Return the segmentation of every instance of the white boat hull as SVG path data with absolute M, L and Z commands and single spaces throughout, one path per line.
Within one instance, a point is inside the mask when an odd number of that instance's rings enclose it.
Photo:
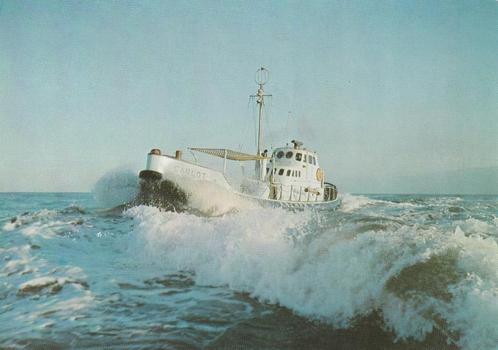
M 139 175 L 142 180 L 141 192 L 137 198 L 138 202 L 159 206 L 178 211 L 191 209 L 205 212 L 221 214 L 225 211 L 236 210 L 240 207 L 245 207 L 255 205 L 266 207 L 274 207 L 295 210 L 309 209 L 324 210 L 333 210 L 341 204 L 339 199 L 327 201 L 318 200 L 314 201 L 291 201 L 263 198 L 237 191 L 233 188 L 221 172 L 166 155 L 149 154 L 147 160 L 147 166 Z

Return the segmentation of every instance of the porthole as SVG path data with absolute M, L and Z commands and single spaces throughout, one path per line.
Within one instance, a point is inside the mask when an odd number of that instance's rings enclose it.
M 276 156 L 278 157 L 276 158 L 282 158 L 284 156 L 284 152 L 283 151 L 279 151 Z
M 286 154 L 286 158 L 288 158 L 288 159 L 292 158 L 293 154 L 293 152 L 292 151 L 288 151 Z

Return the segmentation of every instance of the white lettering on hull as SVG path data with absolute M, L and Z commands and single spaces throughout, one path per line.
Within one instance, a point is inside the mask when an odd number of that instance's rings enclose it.
M 191 169 L 192 168 L 183 167 L 177 164 L 174 168 L 175 173 L 176 173 L 181 176 L 185 176 L 193 178 L 199 180 L 205 180 L 206 178 L 206 173 L 199 170 Z

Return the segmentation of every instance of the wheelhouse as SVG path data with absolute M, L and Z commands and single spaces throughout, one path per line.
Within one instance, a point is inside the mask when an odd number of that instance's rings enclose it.
M 293 140 L 294 147 L 288 146 L 286 147 L 276 148 L 271 155 L 269 167 L 267 169 L 267 173 L 272 176 L 274 180 L 287 182 L 292 180 L 297 181 L 304 181 L 314 178 L 311 173 L 320 167 L 316 152 L 303 148 L 301 142 Z

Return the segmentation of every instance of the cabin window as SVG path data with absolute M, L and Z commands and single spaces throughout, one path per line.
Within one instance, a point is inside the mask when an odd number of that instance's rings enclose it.
M 292 158 L 293 154 L 293 152 L 292 151 L 288 151 L 286 154 L 286 158 L 288 158 L 288 159 Z
M 311 158 L 313 159 L 313 165 L 316 165 L 316 158 L 315 157 Z
M 312 156 L 310 155 L 308 155 L 308 163 L 311 164 L 312 164 Z
M 295 161 L 301 161 L 302 159 L 302 153 L 296 153 L 295 159 L 297 160 Z
M 268 174 L 270 169 L 268 168 L 266 168 L 266 173 Z
M 278 174 L 281 175 L 283 175 L 284 171 L 283 167 L 282 169 L 280 169 Z
M 292 173 L 292 177 L 295 177 L 295 171 L 293 169 Z
M 308 155 L 304 154 L 303 162 L 307 162 L 307 156 Z
M 290 176 L 291 170 L 287 170 L 287 176 Z
M 283 151 L 279 151 L 276 156 L 278 157 L 276 158 L 282 158 L 284 156 L 284 152 Z

